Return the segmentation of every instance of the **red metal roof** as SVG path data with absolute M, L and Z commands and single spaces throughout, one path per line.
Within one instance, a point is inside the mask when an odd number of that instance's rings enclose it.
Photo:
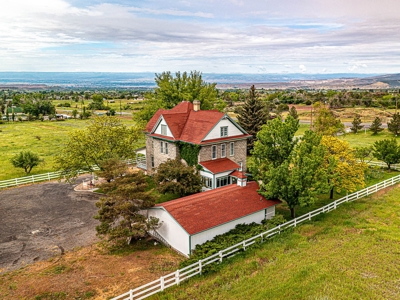
M 233 176 L 241 179 L 246 178 L 247 178 L 247 177 L 244 172 L 243 172 L 236 170 L 230 174 L 228 175 Z
M 282 203 L 278 200 L 267 200 L 256 192 L 259 188 L 257 182 L 248 182 L 246 187 L 240 187 L 235 184 L 185 197 L 179 199 L 158 204 L 154 207 L 162 207 L 191 235 L 198 233 L 211 228 L 237 219 L 278 204 Z
M 198 163 L 214 174 L 220 173 L 222 172 L 231 171 L 240 168 L 238 164 L 227 158 L 222 158 L 218 159 L 200 162 Z

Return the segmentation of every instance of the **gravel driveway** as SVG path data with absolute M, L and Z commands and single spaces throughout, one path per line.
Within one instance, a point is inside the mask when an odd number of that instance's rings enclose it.
M 99 222 L 92 217 L 98 212 L 95 204 L 100 195 L 89 192 L 74 192 L 74 185 L 56 182 L 50 182 L 41 184 L 37 184 L 5 190 L 0 190 L 0 273 L 11 270 L 16 269 L 39 260 L 44 260 L 79 246 L 83 246 L 97 241 L 95 227 Z M 85 177 L 80 177 L 79 182 Z

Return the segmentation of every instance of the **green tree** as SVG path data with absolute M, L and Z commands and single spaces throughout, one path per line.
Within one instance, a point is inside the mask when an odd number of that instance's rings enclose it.
M 88 104 L 88 109 L 93 110 L 100 110 L 108 108 L 104 105 L 104 104 L 103 100 L 104 96 L 100 94 L 93 94 L 92 97 L 92 102 Z
M 95 219 L 100 220 L 100 225 L 96 226 L 97 233 L 99 237 L 106 241 L 112 246 L 120 246 L 128 240 L 128 245 L 133 240 L 145 237 L 150 230 L 156 229 L 159 225 L 159 220 L 156 218 L 147 219 L 145 215 L 140 213 L 140 211 L 154 206 L 156 198 L 151 191 L 147 191 L 147 183 L 146 178 L 142 172 L 129 173 L 126 168 L 123 175 L 116 176 L 112 181 L 104 183 L 99 187 L 108 195 L 95 204 L 99 209 Z M 113 172 L 111 169 L 106 172 Z M 113 165 L 107 165 L 112 168 Z
M 278 164 L 256 157 L 251 164 L 251 171 L 256 174 L 255 179 L 262 181 L 259 193 L 268 198 L 277 199 L 285 201 L 290 209 L 292 218 L 295 218 L 295 210 L 296 206 L 306 206 L 314 203 L 317 195 L 328 190 L 326 169 L 321 167 L 325 156 L 325 149 L 320 143 L 321 137 L 314 132 L 310 131 L 306 131 L 299 144 L 294 145 L 294 146 L 282 163 Z M 268 152 L 268 146 L 262 144 L 257 141 L 254 149 L 262 147 Z
M 396 164 L 400 162 L 400 148 L 398 145 L 397 141 L 393 138 L 394 139 L 385 139 L 380 141 L 376 141 L 373 145 L 373 156 L 377 159 L 382 161 L 386 163 L 388 167 L 388 170 L 391 170 L 391 166 L 392 164 Z
M 62 171 L 62 175 L 65 175 L 68 180 L 75 178 L 80 170 L 93 172 L 95 167 L 102 169 L 102 163 L 112 158 L 122 159 L 131 159 L 135 157 L 134 149 L 141 132 L 137 127 L 129 128 L 122 124 L 120 120 L 115 117 L 102 116 L 93 118 L 85 129 L 72 132 L 69 136 L 69 139 L 61 151 L 56 157 L 57 168 Z
M 371 161 L 373 157 L 372 155 L 373 149 L 373 147 L 372 146 L 369 146 L 365 147 L 356 147 L 354 150 L 354 155 L 360 162 L 365 163 L 365 162 L 367 163 Z
M 359 130 L 360 130 L 365 126 L 361 125 L 362 121 L 359 115 L 357 114 L 356 114 L 352 122 L 352 127 L 350 127 L 350 129 L 353 133 L 357 134 Z
M 292 106 L 289 111 L 289 115 L 291 115 L 294 119 L 298 119 L 298 114 L 296 109 L 295 106 Z
M 381 127 L 382 125 L 382 123 L 380 118 L 378 117 L 376 117 L 372 123 L 370 127 L 370 130 L 374 133 L 372 134 L 377 134 L 382 131 L 385 130 Z
M 353 150 L 347 142 L 331 136 L 322 136 L 321 144 L 325 146 L 327 150 L 325 158 L 324 168 L 328 173 L 328 181 L 330 188 L 330 199 L 333 199 L 333 195 L 335 190 L 339 192 L 343 190 L 354 192 L 359 186 L 364 187 L 364 173 L 366 169 L 366 164 L 358 162 Z
M 263 125 L 267 123 L 268 117 L 268 113 L 263 102 L 259 99 L 253 84 L 250 89 L 249 93 L 243 105 L 236 110 L 238 122 L 241 127 L 248 133 L 253 136 L 247 140 L 247 152 L 250 153 L 254 146 L 254 142 L 258 133 Z
M 73 110 L 72 111 L 72 115 L 75 120 L 78 114 L 78 111 L 75 109 Z
M 344 132 L 344 126 L 334 115 L 329 109 L 317 102 L 314 106 L 316 110 L 316 119 L 314 124 L 314 129 L 318 134 L 325 135 L 331 135 L 331 136 L 335 135 L 339 132 Z
M 387 123 L 389 131 L 395 134 L 395 136 L 399 136 L 398 135 L 400 131 L 400 113 L 395 113 L 392 118 L 392 120 Z
M 157 172 L 154 176 L 154 180 L 158 185 L 157 190 L 164 194 L 168 192 L 178 194 L 181 196 L 184 196 L 199 192 L 200 192 L 203 185 L 202 182 L 201 177 L 198 172 L 194 167 L 185 165 L 180 159 L 172 160 L 170 159 L 165 162 L 159 165 Z
M 257 133 L 257 140 L 254 145 L 254 148 L 252 152 L 255 166 L 252 171 L 255 176 L 259 171 L 264 172 L 263 168 L 256 167 L 262 165 L 266 167 L 270 165 L 275 168 L 287 160 L 298 141 L 294 136 L 299 127 L 299 121 L 290 116 L 288 116 L 283 123 L 281 118 L 277 118 L 267 122 L 267 124 L 262 126 L 261 130 Z
M 23 168 L 26 174 L 30 173 L 33 167 L 37 166 L 44 161 L 36 154 L 30 151 L 22 151 L 18 154 L 17 154 L 11 158 L 11 162 L 15 168 Z

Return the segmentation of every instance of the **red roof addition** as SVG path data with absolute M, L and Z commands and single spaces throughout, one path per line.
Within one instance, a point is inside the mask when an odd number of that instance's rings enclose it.
M 155 207 L 162 207 L 191 235 L 195 234 L 251 214 L 256 212 L 281 203 L 279 200 L 267 200 L 262 196 L 257 193 L 259 187 L 257 182 L 248 182 L 246 187 L 241 187 L 234 184 L 227 186 L 185 197 L 156 205 Z
M 242 179 L 247 178 L 247 177 L 244 172 L 243 172 L 236 170 L 230 174 L 229 175 L 234 177 Z
M 206 161 L 205 161 L 198 163 L 208 170 L 214 174 L 230 171 L 240 168 L 238 164 L 227 158 L 222 158 L 218 159 Z

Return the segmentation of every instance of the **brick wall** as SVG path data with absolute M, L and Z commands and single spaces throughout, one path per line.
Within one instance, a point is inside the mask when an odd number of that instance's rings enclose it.
M 247 145 L 247 140 L 240 140 L 238 141 L 234 141 L 234 155 L 230 157 L 230 142 L 224 142 L 226 145 L 226 157 L 237 163 L 242 162 L 243 168 L 243 170 L 246 170 Z M 202 146 L 199 155 L 199 162 L 205 161 L 212 160 L 212 145 Z M 221 158 L 221 144 L 223 143 L 216 143 L 217 149 L 217 158 Z
M 147 174 L 150 175 L 154 174 L 156 168 L 162 163 L 170 159 L 175 159 L 179 151 L 174 143 L 168 142 L 168 154 L 165 153 L 165 141 L 164 141 L 147 136 L 146 139 L 146 146 Z M 154 168 L 152 168 L 151 163 L 151 155 L 155 156 L 154 157 Z M 163 142 L 163 149 L 164 153 L 161 153 L 161 142 Z

